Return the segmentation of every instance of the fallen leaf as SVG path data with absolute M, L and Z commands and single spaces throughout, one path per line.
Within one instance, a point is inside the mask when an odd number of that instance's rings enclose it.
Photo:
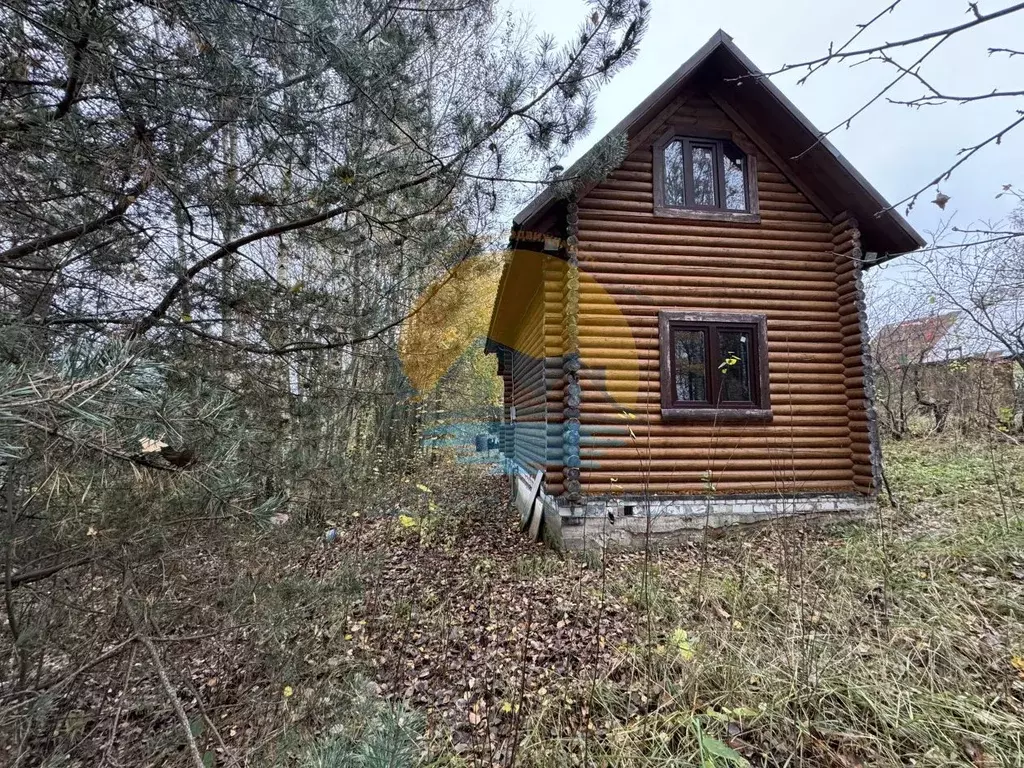
M 162 441 L 162 437 L 153 439 L 155 438 L 144 437 L 140 438 L 141 450 L 142 453 L 159 453 L 163 447 L 168 447 L 167 443 Z

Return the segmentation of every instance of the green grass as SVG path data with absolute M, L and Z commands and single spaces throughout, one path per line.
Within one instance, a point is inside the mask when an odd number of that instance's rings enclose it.
M 954 504 L 962 502 L 986 505 L 999 504 L 999 496 L 1016 496 L 1018 504 L 1022 493 L 1018 478 L 1024 473 L 1024 448 L 1000 443 L 940 441 L 919 439 L 888 443 L 884 448 L 885 466 L 889 480 L 904 502 L 941 501 Z

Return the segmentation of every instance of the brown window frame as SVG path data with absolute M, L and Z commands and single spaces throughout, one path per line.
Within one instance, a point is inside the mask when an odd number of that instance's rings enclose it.
M 756 155 L 743 149 L 733 138 L 731 134 L 724 132 L 685 133 L 672 129 L 662 135 L 653 145 L 654 212 L 656 216 L 710 220 L 722 220 L 743 223 L 760 223 L 757 177 Z M 693 178 L 692 149 L 694 145 L 711 146 L 714 152 L 716 205 L 712 206 L 700 206 L 692 204 Z M 724 191 L 725 187 L 723 162 L 724 146 L 727 142 L 745 155 L 746 210 L 734 211 L 725 208 Z M 685 196 L 689 198 L 684 206 L 667 205 L 665 201 L 665 149 L 675 141 L 683 142 Z
M 663 420 L 708 421 L 770 421 L 772 417 L 770 402 L 766 316 L 761 314 L 671 311 L 662 310 L 659 314 L 659 328 L 661 411 Z M 754 358 L 749 362 L 751 399 L 745 402 L 715 402 L 721 387 L 721 374 L 719 370 L 717 335 L 720 330 L 750 330 Z M 710 398 L 706 401 L 679 401 L 675 399 L 675 363 L 672 341 L 673 333 L 679 330 L 700 330 L 705 333 L 706 365 L 705 390 Z

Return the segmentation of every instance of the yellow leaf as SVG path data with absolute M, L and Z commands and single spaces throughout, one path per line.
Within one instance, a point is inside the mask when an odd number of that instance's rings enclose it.
M 347 641 L 351 641 L 353 636 L 351 634 L 347 634 L 344 636 L 344 640 Z
M 692 643 L 686 630 L 679 628 L 674 631 L 671 637 L 672 643 L 676 648 L 680 657 L 685 661 L 691 661 L 695 656 Z
M 1024 656 L 1018 656 L 1016 655 L 1011 658 L 1011 665 L 1024 675 Z
M 407 515 L 403 514 L 398 517 L 401 526 L 408 529 L 416 528 L 419 525 L 416 519 Z
M 723 372 L 740 362 L 740 358 L 735 355 L 730 353 L 728 357 L 719 365 L 719 370 Z
M 511 713 L 513 709 L 513 705 L 508 701 L 504 701 L 501 707 L 501 711 L 504 713 Z
M 431 489 L 428 487 L 422 484 L 417 483 L 419 484 L 416 484 L 416 488 L 425 493 L 432 493 Z
M 289 685 L 285 685 L 283 689 L 283 697 L 288 698 L 292 696 L 294 692 L 293 688 Z

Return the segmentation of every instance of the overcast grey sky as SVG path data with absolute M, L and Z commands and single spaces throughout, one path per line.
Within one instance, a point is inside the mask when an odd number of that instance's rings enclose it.
M 765 72 L 789 63 L 824 55 L 830 41 L 845 42 L 858 22 L 867 21 L 892 0 L 651 0 L 652 20 L 635 63 L 605 86 L 598 100 L 595 130 L 565 158 L 569 163 L 601 137 L 668 76 L 719 28 L 731 35 L 738 46 Z M 995 99 L 971 104 L 913 108 L 878 102 L 853 122 L 852 128 L 838 130 L 829 138 L 891 203 L 911 194 L 955 162 L 958 149 L 983 140 L 1013 120 L 1017 109 L 1024 108 L 1023 99 Z M 944 218 L 962 227 L 979 220 L 999 220 L 1012 210 L 1011 200 L 994 198 L 1006 182 L 1024 188 L 1024 125 L 997 146 L 989 145 L 940 186 L 951 199 L 944 213 L 931 203 L 935 191 L 923 196 L 907 218 L 927 239 Z M 921 73 L 940 91 L 973 94 L 997 88 L 1024 89 L 1024 57 L 988 56 L 988 47 L 1024 48 L 1024 11 L 950 38 L 928 61 Z M 805 85 L 796 85 L 800 75 L 792 73 L 773 78 L 782 91 L 823 131 L 843 121 L 894 77 L 895 71 L 876 61 L 852 68 L 836 63 L 815 74 Z M 896 12 L 884 18 L 874 34 L 861 36 L 865 44 L 908 37 L 967 21 L 967 0 L 904 0 Z M 531 17 L 537 29 L 550 32 L 561 38 L 574 34 L 586 11 L 585 0 L 507 0 L 515 12 Z M 898 99 L 923 95 L 922 86 L 904 82 L 892 92 Z M 982 13 L 1013 5 L 1012 0 L 979 0 Z M 900 63 L 909 64 L 925 49 L 908 47 Z

